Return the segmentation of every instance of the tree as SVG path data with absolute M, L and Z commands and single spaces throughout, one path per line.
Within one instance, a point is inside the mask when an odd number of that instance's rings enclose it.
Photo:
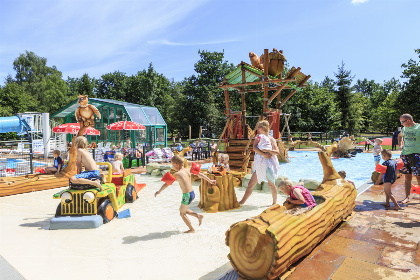
M 397 95 L 396 102 L 400 115 L 405 113 L 409 113 L 413 116 L 420 116 L 420 100 L 419 96 L 420 90 L 420 62 L 411 59 L 406 63 L 402 64 L 403 72 L 401 78 L 409 79 L 403 83 L 402 88 L 401 94 Z M 420 57 L 420 49 L 416 49 L 415 52 Z
M 60 108 L 66 105 L 69 101 L 69 91 L 67 85 L 62 79 L 62 73 L 57 70 L 55 66 L 50 67 L 46 65 L 47 63 L 47 59 L 38 56 L 31 52 L 26 51 L 26 53 L 21 55 L 13 61 L 13 67 L 16 72 L 15 79 L 8 77 L 7 80 L 7 84 L 11 84 L 15 83 L 23 88 L 24 92 L 33 98 L 26 108 L 27 110 L 53 113 Z M 23 108 L 18 110 L 22 113 Z M 17 87 L 13 87 L 13 89 L 17 89 Z
M 188 122 L 192 127 L 194 135 L 198 135 L 199 126 L 204 126 L 208 131 L 211 134 L 221 131 L 225 123 L 225 117 L 223 113 L 225 108 L 224 91 L 218 88 L 218 84 L 222 81 L 225 76 L 234 69 L 233 65 L 224 60 L 224 52 L 209 52 L 200 50 L 198 53 L 200 57 L 199 61 L 193 66 L 197 74 L 185 79 L 182 84 L 183 86 L 183 94 L 185 102 L 184 107 L 186 111 L 181 112 L 188 115 Z
M 363 121 L 362 115 L 363 111 L 363 99 L 361 94 L 353 94 L 351 86 L 352 81 L 355 76 L 351 76 L 351 72 L 344 69 L 345 64 L 342 62 L 341 66 L 338 66 L 338 72 L 334 74 L 336 78 L 336 100 L 338 107 L 341 112 L 341 116 L 340 120 L 342 129 L 343 129 L 350 133 L 357 132 L 361 129 Z

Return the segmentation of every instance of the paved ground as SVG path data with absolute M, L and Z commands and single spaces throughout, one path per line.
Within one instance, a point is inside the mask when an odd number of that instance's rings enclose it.
M 348 221 L 343 223 L 320 243 L 315 249 L 296 266 L 294 271 L 286 278 L 287 280 L 308 279 L 373 279 L 420 279 L 420 199 L 414 199 L 401 211 L 388 210 L 379 204 L 384 202 L 384 195 L 382 186 L 373 185 L 356 199 L 357 204 L 353 215 Z M 404 198 L 404 178 L 402 177 L 393 185 L 393 192 L 399 201 Z

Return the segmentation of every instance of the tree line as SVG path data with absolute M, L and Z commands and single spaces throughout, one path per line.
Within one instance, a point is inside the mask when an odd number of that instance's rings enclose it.
M 188 136 L 188 125 L 192 125 L 193 135 L 198 135 L 199 126 L 203 126 L 208 134 L 220 135 L 226 120 L 224 113 L 225 108 L 224 91 L 217 86 L 228 73 L 235 69 L 234 65 L 225 60 L 223 52 L 211 52 L 199 50 L 199 59 L 194 66 L 195 74 L 178 82 L 169 79 L 156 71 L 151 62 L 148 68 L 131 75 L 118 71 L 104 74 L 99 78 L 90 77 L 88 73 L 78 77 L 68 77 L 64 79 L 57 66 L 47 66 L 47 59 L 27 50 L 13 61 L 14 76 L 9 74 L 0 90 L 0 116 L 11 116 L 20 112 L 43 112 L 54 113 L 76 99 L 79 94 L 86 94 L 90 97 L 118 100 L 157 108 L 168 125 L 168 133 L 177 136 Z M 282 108 L 283 112 L 292 114 L 289 124 L 292 131 L 312 131 L 325 132 L 333 130 L 344 130 L 350 133 L 367 132 L 371 131 L 392 132 L 399 126 L 399 116 L 403 113 L 409 113 L 415 117 L 420 116 L 420 62 L 411 59 L 402 65 L 401 83 L 396 77 L 381 83 L 365 79 L 355 81 L 351 71 L 346 69 L 344 62 L 339 65 L 331 78 L 327 76 L 322 82 L 309 81 L 307 87 L 296 93 Z M 246 95 L 247 115 L 261 115 L 263 98 L 262 93 L 250 93 Z M 231 92 L 230 97 L 230 106 L 232 110 L 241 111 L 241 99 L 239 93 Z M 414 51 L 420 57 L 420 48 Z

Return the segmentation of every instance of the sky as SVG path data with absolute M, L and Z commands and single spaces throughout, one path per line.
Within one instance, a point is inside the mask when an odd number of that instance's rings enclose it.
M 29 51 L 47 59 L 47 66 L 54 66 L 63 73 L 63 79 L 80 77 L 86 73 L 91 77 L 99 78 L 104 74 L 119 71 L 131 75 L 148 68 L 151 62 L 156 71 L 175 81 L 180 81 L 195 74 L 194 65 L 200 58 L 198 50 L 224 52 L 226 61 L 237 65 L 242 61 L 249 63 L 249 51 L 261 55 L 265 49 L 282 49 L 289 66 L 301 67 L 303 73 L 311 76 L 313 81 L 320 82 L 327 76 L 332 78 L 343 61 L 346 70 L 350 70 L 355 79 L 366 79 L 381 83 L 394 77 L 401 81 L 402 65 L 410 59 L 420 61 L 414 50 L 420 48 L 420 0 L 293 0 L 258 1 L 244 0 L 88 0 L 0 0 L 0 85 L 4 85 L 7 75 L 15 76 L 13 62 L 19 55 Z

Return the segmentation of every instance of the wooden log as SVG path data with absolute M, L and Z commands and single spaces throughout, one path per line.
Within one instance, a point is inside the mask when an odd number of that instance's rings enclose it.
M 307 254 L 332 230 L 342 221 L 351 214 L 355 206 L 355 200 L 357 193 L 353 185 L 340 178 L 332 165 L 330 155 L 333 150 L 337 148 L 336 145 L 328 148 L 326 152 L 318 152 L 319 158 L 323 166 L 324 178 L 323 183 L 312 193 L 317 200 L 318 205 L 311 210 L 302 213 L 296 210 L 296 205 L 285 202 L 283 206 L 276 205 L 269 208 L 256 217 L 232 225 L 226 234 L 226 244 L 230 250 L 228 257 L 232 265 L 241 277 L 245 279 L 276 279 L 282 273 L 286 271 L 289 266 Z

